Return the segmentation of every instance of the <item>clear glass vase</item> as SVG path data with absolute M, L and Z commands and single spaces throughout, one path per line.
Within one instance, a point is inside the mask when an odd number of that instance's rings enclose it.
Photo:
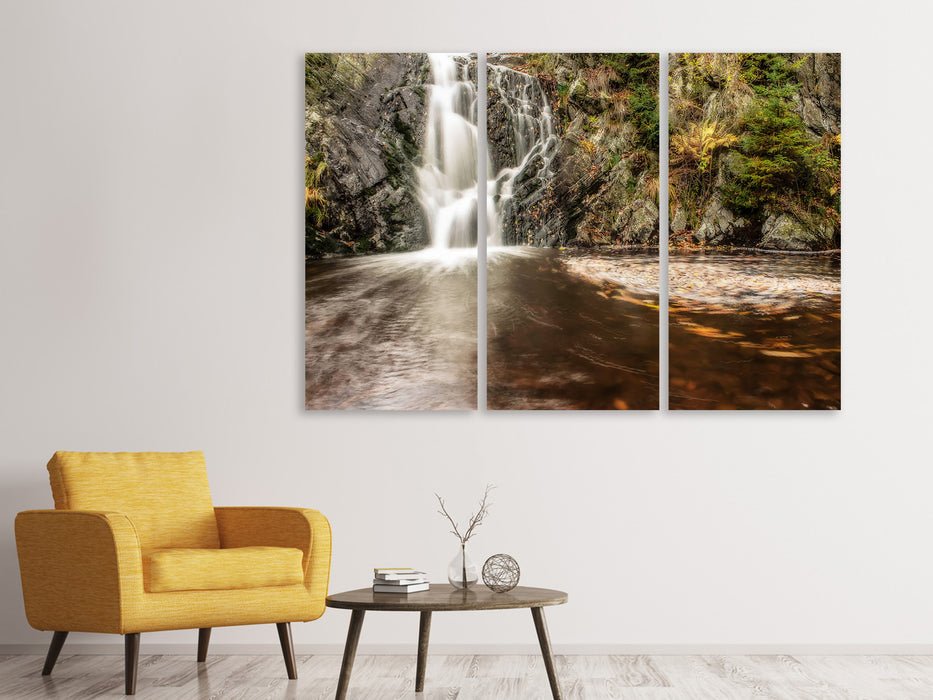
M 457 554 L 450 563 L 447 570 L 448 579 L 451 585 L 458 589 L 467 589 L 477 583 L 479 577 L 477 568 L 465 551 L 465 545 L 461 544 L 460 548 Z

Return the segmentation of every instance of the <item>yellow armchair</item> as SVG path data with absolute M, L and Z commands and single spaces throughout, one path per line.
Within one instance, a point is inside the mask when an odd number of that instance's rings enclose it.
M 69 631 L 113 633 L 125 635 L 126 694 L 134 694 L 140 632 L 199 628 L 198 662 L 205 660 L 212 627 L 252 624 L 276 623 L 289 678 L 297 678 L 289 622 L 315 620 L 324 613 L 331 557 L 331 535 L 328 520 L 316 510 L 292 508 L 213 508 L 202 453 L 90 453 L 56 452 L 48 466 L 56 510 L 27 510 L 16 515 L 15 530 L 27 619 L 32 627 L 54 633 L 42 675 L 50 674 Z

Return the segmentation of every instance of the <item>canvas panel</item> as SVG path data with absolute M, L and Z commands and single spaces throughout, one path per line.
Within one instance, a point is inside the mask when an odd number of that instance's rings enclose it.
M 305 199 L 306 320 L 305 405 L 308 410 L 365 409 L 475 409 L 477 364 L 476 283 L 477 192 L 476 55 L 403 53 L 397 54 L 306 54 Z
M 659 404 L 658 317 L 658 70 L 658 54 L 528 54 L 500 53 L 487 55 L 488 218 L 487 290 L 487 407 L 491 409 L 657 409 Z
M 839 54 L 682 54 L 669 56 L 669 197 L 670 201 L 669 302 L 669 408 L 674 409 L 767 409 L 788 410 L 839 409 L 841 405 L 841 281 L 841 58 Z

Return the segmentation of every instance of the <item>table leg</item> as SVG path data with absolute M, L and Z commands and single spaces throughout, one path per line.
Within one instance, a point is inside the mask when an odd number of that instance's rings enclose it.
M 551 690 L 554 700 L 561 700 L 561 693 L 559 683 L 557 678 L 553 655 L 546 623 L 542 607 L 532 607 L 531 610 L 543 658 L 548 677 Z
M 345 700 L 349 684 L 350 676 L 356 653 L 365 612 L 364 610 L 353 610 L 351 616 L 340 673 L 336 693 L 336 700 Z
M 416 692 L 423 692 L 427 658 L 432 611 L 422 611 L 420 615 L 419 637 L 418 646 L 416 677 L 416 684 L 415 688 Z

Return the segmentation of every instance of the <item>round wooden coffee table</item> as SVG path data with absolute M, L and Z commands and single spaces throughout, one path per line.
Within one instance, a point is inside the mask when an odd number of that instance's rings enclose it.
M 415 691 L 423 693 L 431 619 L 434 611 L 464 611 L 530 608 L 534 622 L 553 698 L 557 700 L 561 698 L 543 607 L 567 603 L 567 593 L 555 590 L 519 586 L 505 593 L 495 593 L 482 585 L 466 590 L 459 590 L 448 584 L 432 584 L 430 590 L 411 594 L 374 593 L 370 587 L 330 595 L 325 603 L 329 608 L 347 609 L 352 611 L 336 694 L 337 700 L 345 700 L 364 617 L 366 611 L 399 611 L 420 612 L 420 621 Z

